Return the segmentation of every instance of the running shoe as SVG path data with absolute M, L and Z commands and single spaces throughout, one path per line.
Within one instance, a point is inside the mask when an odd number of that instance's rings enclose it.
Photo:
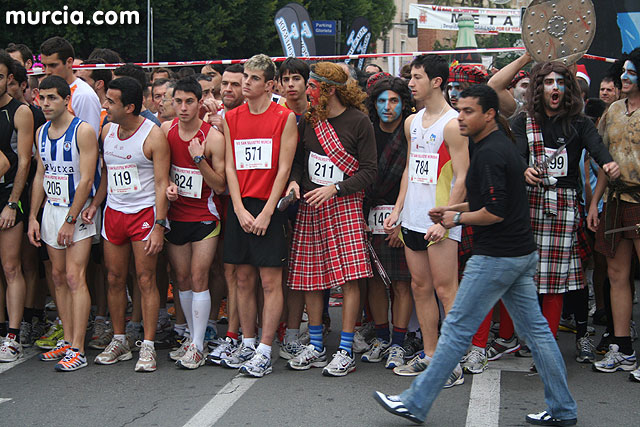
M 520 348 L 515 354 L 516 357 L 529 358 L 533 357 L 532 356 L 530 348 L 526 344 L 522 343 Z
M 19 338 L 21 345 L 25 348 L 31 347 L 33 343 L 31 339 L 32 331 L 32 323 L 23 321 L 22 320 L 20 328 L 20 334 Z
M 304 346 L 300 342 L 300 341 L 296 339 L 289 342 L 285 340 L 280 346 L 279 353 L 280 357 L 286 360 L 290 360 L 294 358 L 304 350 Z
M 416 376 L 426 369 L 430 361 L 424 353 L 420 352 L 412 359 L 404 365 L 399 366 L 394 368 L 393 371 L 396 375 L 403 376 Z
M 18 339 L 15 334 L 8 334 L 3 340 L 2 344 L 0 346 L 0 362 L 13 362 L 17 360 L 23 356 L 23 352 L 22 345 L 17 341 Z
M 619 346 L 615 344 L 611 344 L 609 347 L 609 352 L 607 352 L 602 360 L 595 362 L 592 366 L 594 371 L 609 373 L 615 372 L 619 370 L 626 371 L 632 371 L 637 368 L 635 351 L 630 355 L 626 355 L 619 351 Z
M 237 349 L 227 356 L 221 357 L 221 365 L 227 368 L 233 369 L 237 369 L 241 367 L 244 363 L 252 358 L 255 352 L 254 348 L 241 344 Z
M 530 414 L 526 416 L 526 422 L 530 424 L 536 425 L 549 426 L 572 426 L 577 424 L 577 418 L 569 419 L 563 419 L 565 420 L 555 418 L 545 411 L 535 414 Z
M 404 342 L 403 347 L 405 351 L 405 360 L 410 360 L 423 350 L 423 342 L 421 338 L 417 336 L 417 332 L 408 332 Z
M 450 388 L 454 386 L 464 384 L 464 379 L 463 370 L 459 362 L 451 373 L 444 386 L 442 387 L 445 389 Z
M 630 372 L 629 379 L 634 382 L 640 382 L 640 368 L 639 368 Z
M 166 312 L 159 314 L 159 315 L 156 327 L 156 333 L 159 334 L 163 332 L 171 330 L 173 326 L 170 319 L 168 312 Z
M 376 337 L 372 342 L 369 349 L 360 357 L 363 362 L 374 363 L 380 362 L 385 357 L 390 346 L 390 343 L 384 341 Z
M 49 329 L 46 334 L 35 341 L 35 345 L 39 348 L 45 350 L 50 350 L 54 348 L 59 340 L 64 338 L 64 331 L 61 323 L 54 323 Z
M 117 363 L 119 361 L 124 361 L 132 359 L 133 356 L 128 343 L 126 340 L 123 342 L 115 338 L 114 337 L 104 351 L 97 355 L 94 360 L 94 363 L 104 365 L 109 365 Z
M 134 325 L 132 322 L 127 322 L 125 329 L 126 339 L 128 344 L 131 351 L 138 351 L 139 347 L 135 344 L 139 341 L 144 341 L 144 332 L 142 327 Z
M 208 365 L 220 365 L 221 360 L 222 356 L 229 357 L 234 350 L 239 346 L 238 342 L 229 337 L 225 337 L 224 341 L 220 345 L 215 348 L 206 356 L 205 363 Z
M 204 341 L 206 343 L 212 342 L 218 339 L 218 334 L 215 326 L 211 325 L 207 325 L 205 332 Z
M 372 340 L 375 333 L 374 326 L 372 323 L 367 323 L 361 326 L 356 327 L 353 340 L 353 353 L 363 353 L 369 349 L 371 340 Z
M 251 359 L 245 362 L 240 368 L 240 373 L 251 377 L 260 378 L 272 372 L 271 358 L 264 354 L 256 351 Z
M 217 322 L 220 324 L 228 324 L 227 304 L 227 300 L 226 298 L 221 301 L 219 311 L 218 310 Z
M 308 329 L 305 329 L 304 331 L 299 334 L 298 340 L 302 345 L 306 345 L 310 343 L 310 335 Z
M 331 318 L 329 314 L 330 313 L 323 313 L 322 319 L 323 327 L 323 332 L 326 337 L 330 331 L 331 333 Z
M 55 370 L 61 372 L 68 372 L 75 371 L 84 367 L 88 365 L 86 357 L 79 352 L 74 351 L 69 349 L 63 359 L 58 362 L 55 366 Z
M 588 334 L 576 341 L 576 361 L 580 363 L 591 363 L 595 362 L 595 346 Z
M 104 350 L 111 341 L 113 337 L 113 331 L 109 323 L 103 319 L 99 319 L 94 322 L 93 332 L 89 342 L 88 347 L 92 349 Z
M 469 374 L 480 374 L 487 368 L 488 360 L 484 349 L 480 347 L 473 345 L 467 354 L 463 357 L 461 361 L 461 365 L 464 371 Z
M 64 358 L 68 351 L 72 346 L 63 339 L 58 341 L 55 348 L 39 355 L 38 358 L 42 361 L 58 361 Z
M 355 371 L 356 369 L 355 361 L 352 355 L 350 355 L 347 351 L 343 349 L 339 349 L 333 356 L 332 360 L 328 365 L 323 368 L 322 374 L 325 376 L 340 377 L 345 376 L 351 372 Z
M 405 350 L 402 346 L 396 345 L 392 345 L 388 351 L 387 359 L 385 363 L 385 369 L 393 369 L 400 366 L 404 365 L 405 354 Z
M 497 360 L 506 354 L 514 353 L 520 349 L 520 345 L 517 337 L 514 335 L 508 340 L 504 339 L 500 337 L 494 339 L 489 346 L 487 350 L 487 360 L 492 361 Z
M 53 299 L 45 305 L 45 309 L 49 311 L 57 311 L 57 307 L 54 300 Z
M 179 348 L 170 352 L 169 353 L 168 355 L 170 360 L 177 361 L 181 359 L 187 352 L 192 343 L 192 341 L 190 337 L 185 337 L 182 341 L 182 342 Z
M 418 418 L 409 411 L 404 405 L 398 396 L 394 395 L 386 395 L 376 390 L 373 395 L 374 399 L 387 411 L 392 414 L 402 417 L 414 423 L 418 424 L 422 424 L 424 421 Z
M 304 346 L 303 347 L 301 352 L 287 363 L 287 367 L 293 370 L 307 370 L 313 367 L 319 368 L 323 368 L 328 365 L 326 354 L 326 349 L 319 351 L 311 344 Z
M 638 334 L 636 328 L 635 321 L 631 320 L 630 323 L 630 337 L 632 342 L 637 340 L 638 336 Z
M 46 320 L 44 321 L 37 317 L 34 317 L 34 321 L 32 325 L 31 336 L 31 342 L 33 343 L 46 333 L 49 328 L 50 324 Z
M 608 350 L 610 345 L 613 344 L 613 335 L 607 331 L 605 331 L 602 335 L 600 342 L 597 346 L 596 349 L 596 353 L 599 354 L 605 354 Z
M 139 358 L 136 364 L 135 369 L 136 372 L 154 372 L 156 369 L 156 352 L 154 348 L 151 344 L 147 344 L 143 342 L 139 342 L 135 344 L 140 347 Z
M 167 293 L 167 302 L 174 302 L 174 295 L 173 288 L 173 284 L 171 281 L 168 286 Z
M 205 361 L 203 353 L 200 351 L 194 343 L 191 343 L 188 348 L 185 354 L 181 358 L 176 361 L 176 366 L 186 369 L 192 370 L 204 365 Z
M 573 317 L 574 316 L 570 316 L 566 318 L 565 317 L 561 317 L 558 328 L 559 331 L 567 332 L 575 334 L 577 331 L 576 327 L 576 323 Z

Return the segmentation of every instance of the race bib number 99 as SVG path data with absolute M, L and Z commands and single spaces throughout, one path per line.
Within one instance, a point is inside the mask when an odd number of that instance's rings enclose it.
M 187 168 L 183 168 L 172 165 L 171 168 L 171 178 L 178 188 L 178 193 L 180 196 L 200 199 L 201 195 L 203 178 L 199 170 Z
M 134 164 L 125 164 L 121 165 L 107 165 L 108 173 L 108 181 L 109 193 L 114 194 L 126 194 L 141 191 L 141 186 L 137 166 Z
M 48 199 L 51 203 L 68 205 L 70 203 L 68 181 L 68 176 L 62 175 L 45 174 L 43 182 L 44 189 Z
M 261 139 L 236 139 L 234 142 L 236 170 L 263 169 L 272 169 L 272 139 L 268 138 L 263 138 Z
M 334 184 L 343 181 L 344 177 L 344 173 L 326 156 L 323 156 L 314 152 L 310 152 L 308 163 L 308 167 L 309 177 L 312 182 L 318 185 L 324 186 Z
M 552 161 L 548 162 L 547 169 L 548 175 L 552 177 L 566 177 L 568 170 L 568 157 L 567 152 L 565 147 Z M 547 158 L 552 157 L 556 150 L 552 148 L 545 148 L 545 154 Z
M 375 207 L 370 210 L 369 215 L 368 221 L 369 227 L 373 234 L 386 234 L 384 230 L 383 224 L 385 219 L 389 216 L 393 209 L 394 205 L 381 205 Z
M 409 173 L 410 181 L 412 182 L 424 184 L 437 184 L 437 172 L 439 155 L 435 153 L 411 153 L 409 163 Z

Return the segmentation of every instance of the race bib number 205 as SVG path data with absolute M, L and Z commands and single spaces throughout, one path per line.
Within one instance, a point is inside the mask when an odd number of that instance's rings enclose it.
M 70 201 L 69 198 L 68 175 L 61 175 L 45 174 L 43 182 L 44 189 L 48 199 L 52 203 L 63 204 L 67 205 Z
M 271 169 L 272 165 L 272 139 L 268 138 L 257 138 L 255 139 L 236 139 L 234 143 L 236 170 L 263 169 Z

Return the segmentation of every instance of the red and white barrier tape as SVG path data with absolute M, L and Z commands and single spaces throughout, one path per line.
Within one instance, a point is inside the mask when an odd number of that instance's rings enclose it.
M 431 51 L 415 52 L 389 53 L 377 53 L 350 55 L 337 55 L 321 56 L 299 57 L 299 59 L 315 61 L 331 61 L 349 59 L 353 60 L 363 58 L 397 57 L 410 56 L 419 56 L 425 54 L 436 54 L 445 55 L 475 53 L 482 54 L 512 52 L 521 52 L 526 49 L 523 47 L 507 47 L 505 48 L 481 48 L 450 50 Z M 143 62 L 135 64 L 145 68 L 173 67 L 196 66 L 201 66 L 215 64 L 227 65 L 246 62 L 248 59 L 224 59 L 222 60 L 169 61 L 157 62 Z M 125 64 L 120 63 L 114 64 L 96 64 L 74 65 L 72 69 L 115 69 Z M 614 63 L 616 59 L 587 54 L 583 57 L 587 59 Z M 28 74 L 43 74 L 43 69 L 31 69 Z M 271 57 L 274 62 L 283 62 L 288 57 Z

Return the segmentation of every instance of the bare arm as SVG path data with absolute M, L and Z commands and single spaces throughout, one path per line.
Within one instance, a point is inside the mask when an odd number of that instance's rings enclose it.
M 169 182 L 170 156 L 169 146 L 163 132 L 158 128 L 154 126 L 145 141 L 143 149 L 148 158 L 152 159 L 154 167 L 154 173 L 156 208 L 156 220 L 167 219 L 168 205 L 168 201 L 165 195 L 165 191 Z M 146 255 L 155 255 L 162 249 L 165 229 L 163 227 L 156 225 L 145 247 Z
M 215 193 L 220 194 L 224 192 L 226 187 L 225 174 L 225 139 L 223 134 L 215 129 L 211 129 L 203 145 L 197 144 L 197 148 L 193 140 L 188 149 L 193 158 L 197 155 L 203 155 L 211 161 L 211 167 L 207 161 L 198 162 L 197 166 L 201 173 L 205 182 Z
M 0 150 L 0 176 L 4 176 L 4 175 L 10 168 L 10 163 L 6 156 Z
M 497 92 L 499 99 L 499 108 L 504 116 L 510 117 L 515 112 L 517 105 L 512 95 L 507 88 L 515 76 L 518 71 L 531 62 L 531 58 L 528 52 L 526 52 L 521 56 L 503 68 L 493 75 L 487 84 Z
M 238 218 L 240 224 L 244 231 L 248 233 L 251 232 L 255 219 L 245 208 L 242 201 L 235 165 L 233 149 L 228 125 L 225 119 L 223 123 L 225 142 L 225 169 L 227 184 L 233 205 L 234 212 Z
M 30 209 L 28 223 L 28 229 L 27 233 L 30 243 L 37 247 L 41 247 L 40 238 L 40 226 L 37 220 L 37 214 L 44 200 L 45 194 L 43 186 L 44 166 L 40 157 L 39 152 L 36 152 L 37 170 L 32 184 L 31 195 Z M 38 133 L 43 129 L 40 126 Z
M 469 157 L 468 138 L 460 135 L 459 128 L 455 119 L 448 122 L 444 130 L 444 139 L 451 157 L 453 173 L 455 182 L 450 194 L 449 205 L 461 203 L 466 199 L 466 186 L 465 184 L 466 176 L 469 166 Z

